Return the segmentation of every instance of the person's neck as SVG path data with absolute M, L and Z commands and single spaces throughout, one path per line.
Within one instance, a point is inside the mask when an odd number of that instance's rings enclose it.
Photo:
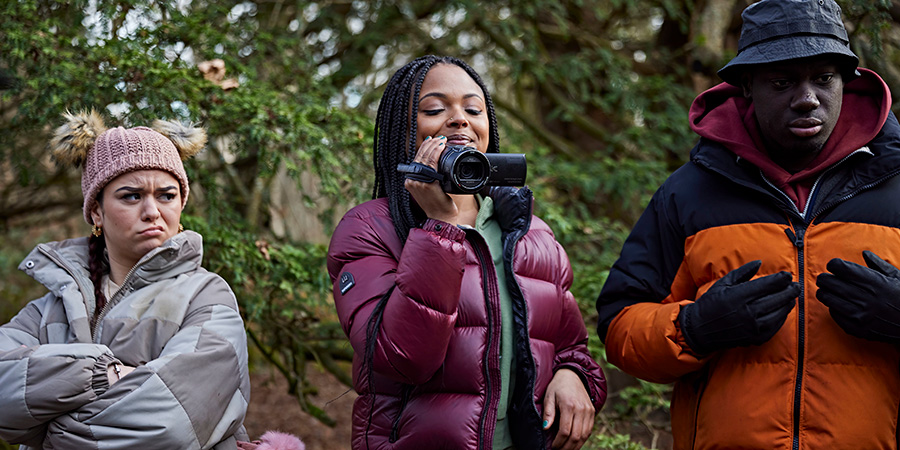
M 813 160 L 818 156 L 819 152 L 803 155 L 799 157 L 788 158 L 780 157 L 769 152 L 769 157 L 778 165 L 784 169 L 792 175 L 797 173 L 808 167 Z
M 108 250 L 109 263 L 110 267 L 110 280 L 115 284 L 121 286 L 129 272 L 135 265 L 138 261 L 125 261 L 111 250 Z
M 807 149 L 803 151 L 789 151 L 777 143 L 770 140 L 763 136 L 762 140 L 766 153 L 771 160 L 776 164 L 792 175 L 797 173 L 807 168 L 819 155 L 822 151 L 822 148 L 814 149 Z

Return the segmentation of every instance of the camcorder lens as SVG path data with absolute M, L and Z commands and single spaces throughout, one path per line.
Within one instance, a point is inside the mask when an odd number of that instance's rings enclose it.
M 469 156 L 465 156 L 459 160 L 457 173 L 459 181 L 467 184 L 480 182 L 485 177 L 484 170 L 484 162 L 477 157 Z
M 487 158 L 475 149 L 470 147 L 451 145 L 446 148 L 442 155 L 438 165 L 438 172 L 444 176 L 441 186 L 444 191 L 450 193 L 461 193 L 470 194 L 480 191 L 488 180 L 490 169 Z

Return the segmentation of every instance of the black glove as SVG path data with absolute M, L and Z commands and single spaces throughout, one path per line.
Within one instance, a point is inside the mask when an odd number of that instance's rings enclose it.
M 882 259 L 872 252 L 867 250 L 862 255 L 868 267 L 837 258 L 830 260 L 826 267 L 830 273 L 821 273 L 817 278 L 818 289 L 816 296 L 820 302 L 827 306 L 834 321 L 849 334 L 865 339 L 893 343 L 900 343 L 900 270 Z
M 716 351 L 741 346 L 760 345 L 768 341 L 782 326 L 793 307 L 800 290 L 798 283 L 792 282 L 791 273 L 781 272 L 751 280 L 761 266 L 761 261 L 756 260 L 733 270 L 714 283 L 712 287 L 693 303 L 683 307 L 679 315 L 679 322 L 687 343 L 694 352 L 700 355 L 706 355 Z

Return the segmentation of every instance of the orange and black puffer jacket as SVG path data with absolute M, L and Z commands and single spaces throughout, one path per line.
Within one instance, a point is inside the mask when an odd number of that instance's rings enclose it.
M 771 185 L 758 168 L 721 143 L 702 137 L 691 154 L 691 161 L 672 174 L 656 193 L 626 242 L 598 299 L 599 335 L 605 341 L 608 360 L 629 374 L 657 383 L 675 383 L 671 407 L 675 449 L 898 449 L 898 411 L 900 407 L 900 352 L 896 346 L 852 337 L 834 322 L 827 307 L 816 299 L 816 279 L 833 257 L 864 264 L 861 253 L 868 249 L 900 268 L 900 129 L 895 115 L 885 113 L 886 119 L 872 140 L 817 175 L 803 213 L 785 193 Z M 801 287 L 801 294 L 782 328 L 764 345 L 732 348 L 700 359 L 689 350 L 676 321 L 681 307 L 699 298 L 713 283 L 732 270 L 754 259 L 763 261 L 757 277 L 788 270 Z

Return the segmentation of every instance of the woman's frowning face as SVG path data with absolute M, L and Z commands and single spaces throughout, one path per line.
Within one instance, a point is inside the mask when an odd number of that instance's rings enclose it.
M 160 170 L 137 170 L 116 177 L 103 188 L 99 205 L 91 212 L 94 224 L 102 227 L 110 259 L 131 268 L 145 254 L 158 247 L 168 239 L 178 233 L 182 204 L 180 184 L 176 178 L 168 172 Z

